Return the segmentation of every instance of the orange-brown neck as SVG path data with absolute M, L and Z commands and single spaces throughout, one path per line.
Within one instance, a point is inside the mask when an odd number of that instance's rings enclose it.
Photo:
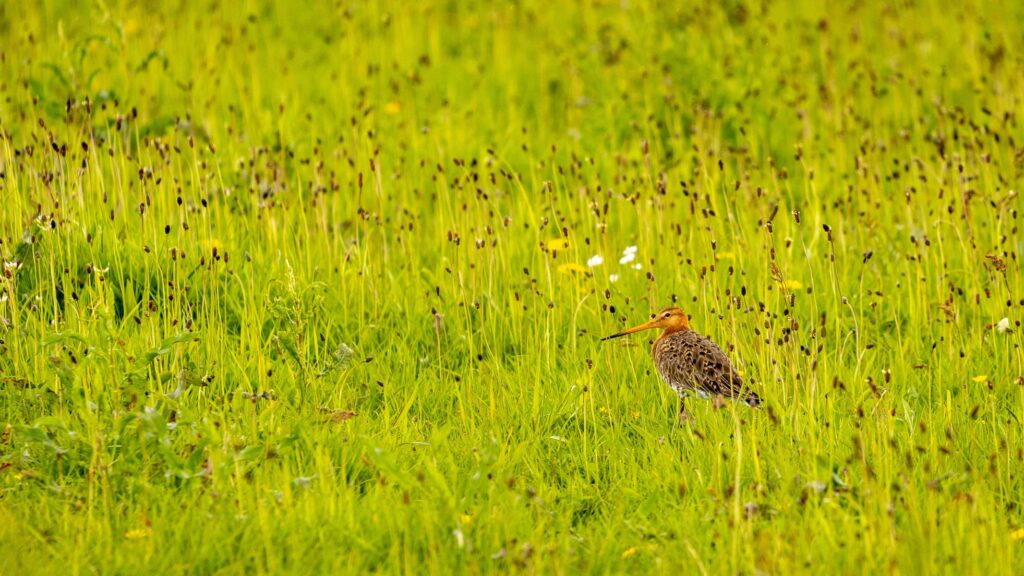
M 690 330 L 690 327 L 687 320 L 684 318 L 679 321 L 670 325 L 664 326 L 662 331 L 657 340 L 660 340 L 677 333 Z

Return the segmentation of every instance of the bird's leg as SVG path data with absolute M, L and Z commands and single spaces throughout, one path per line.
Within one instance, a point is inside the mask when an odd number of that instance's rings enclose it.
M 680 402 L 679 421 L 680 425 L 686 425 L 692 422 L 692 417 L 686 412 L 685 405 L 686 396 L 680 395 Z
M 726 406 L 726 402 L 725 397 L 721 394 L 715 394 L 713 400 L 713 406 L 716 411 Z

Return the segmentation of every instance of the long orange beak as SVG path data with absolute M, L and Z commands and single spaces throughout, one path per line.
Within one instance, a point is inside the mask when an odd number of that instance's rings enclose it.
M 657 328 L 659 328 L 655 320 L 652 320 L 631 328 L 630 328 L 618 333 L 602 338 L 601 341 L 607 340 L 624 336 L 641 331 Z

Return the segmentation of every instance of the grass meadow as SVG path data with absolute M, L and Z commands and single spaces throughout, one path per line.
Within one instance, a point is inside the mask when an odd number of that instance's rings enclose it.
M 384 573 L 1024 574 L 1024 286 L 1020 191 L 1024 169 L 1024 5 L 1009 0 L 840 2 L 586 0 L 582 2 L 166 2 L 44 0 L 0 7 L 0 574 Z M 605 343 L 598 340 L 672 303 L 687 310 L 696 329 L 720 343 L 763 399 L 763 408 L 692 402 L 693 424 L 677 424 L 678 399 L 653 370 L 648 333 Z

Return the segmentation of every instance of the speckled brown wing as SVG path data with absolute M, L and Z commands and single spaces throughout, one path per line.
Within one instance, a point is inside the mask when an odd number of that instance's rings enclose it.
M 654 362 L 663 379 L 678 392 L 693 391 L 713 396 L 720 395 L 729 398 L 741 398 L 749 404 L 756 406 L 760 400 L 758 396 L 744 387 L 744 383 L 726 354 L 711 340 L 690 330 L 686 330 L 662 337 L 655 342 L 653 349 Z

